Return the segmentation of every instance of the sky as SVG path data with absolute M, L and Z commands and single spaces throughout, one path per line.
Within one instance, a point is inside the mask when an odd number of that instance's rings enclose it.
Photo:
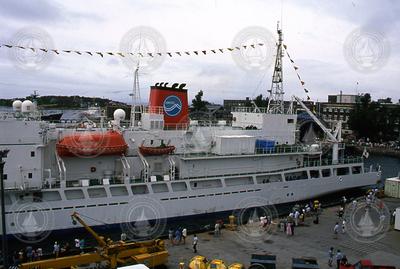
M 16 44 L 22 41 L 33 46 L 44 43 L 47 49 L 111 52 L 117 52 L 122 50 L 170 52 L 225 48 L 244 43 L 260 41 L 275 45 L 277 21 L 281 21 L 284 42 L 313 101 L 327 101 L 327 94 L 357 94 L 369 92 L 374 99 L 390 97 L 395 101 L 399 100 L 400 32 L 400 1 L 377 0 L 332 1 L 311 0 L 305 1 L 273 0 L 168 0 L 125 0 L 52 1 L 48 0 L 1 0 L 0 5 L 0 44 Z M 37 54 L 1 46 L 0 51 L 0 98 L 11 98 L 27 96 L 36 90 L 42 95 L 78 95 L 103 97 L 130 103 L 135 64 L 117 56 L 95 56 L 60 53 Z M 201 55 L 160 57 L 156 60 L 141 59 L 139 75 L 141 102 L 147 102 L 150 86 L 157 82 L 186 83 L 191 100 L 200 89 L 204 91 L 204 99 L 220 104 L 225 99 L 241 99 L 267 93 L 271 86 L 275 48 L 264 46 L 244 56 L 237 52 L 229 52 Z M 285 54 L 283 60 L 285 100 L 294 95 L 307 98 L 289 59 Z M 249 70 L 248 61 L 252 55 L 267 60 L 263 66 L 254 66 Z

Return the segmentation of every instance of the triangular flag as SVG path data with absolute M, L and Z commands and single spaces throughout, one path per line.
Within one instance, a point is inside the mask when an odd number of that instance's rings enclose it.
M 30 49 L 34 52 L 35 52 L 35 48 L 30 47 Z
M 283 45 L 284 49 L 287 49 L 287 47 L 284 43 Z
M 197 55 L 198 55 L 198 51 L 192 51 Z
M 248 47 L 245 45 L 243 45 L 243 48 L 246 49 Z
M 10 45 L 5 45 L 7 44 L 3 45 L 6 46 L 8 48 L 12 48 L 14 46 Z
M 79 51 L 74 51 L 76 54 L 81 55 L 81 52 Z
M 172 54 L 169 52 L 166 53 L 171 57 L 172 57 Z
M 255 45 L 253 44 L 249 45 L 253 48 L 255 48 Z
M 240 47 L 234 47 L 238 50 L 240 50 Z
M 214 50 L 211 50 L 215 55 L 216 51 Z
M 184 53 L 190 56 L 190 53 L 187 51 Z
M 223 49 L 219 49 L 220 52 L 223 53 Z
M 91 56 L 93 56 L 92 52 L 88 51 L 85 52 Z
M 160 56 L 162 56 L 162 53 L 156 53 Z
M 177 55 L 181 56 L 181 52 L 175 52 Z
M 230 51 L 233 51 L 235 49 L 231 48 L 226 48 Z
M 307 94 L 309 91 L 305 88 L 304 89 L 304 90 Z
M 140 57 L 143 57 L 143 54 L 139 52 L 140 53 L 138 53 Z
M 20 46 L 16 46 L 16 47 L 21 49 L 25 49 L 25 47 Z
M 56 49 L 52 49 L 53 52 L 57 54 L 59 54 L 59 53 Z
M 151 57 L 153 57 L 153 54 L 151 53 L 146 53 Z
M 96 54 L 99 54 L 103 59 L 103 53 L 101 52 L 96 52 Z
M 124 54 L 120 52 L 116 53 L 122 57 L 126 57 L 123 55 Z
M 295 70 L 298 70 L 298 67 L 297 66 L 293 66 Z
M 305 82 L 304 81 L 300 81 L 303 86 L 305 85 Z
M 294 62 L 289 56 L 291 63 L 295 63 Z
M 299 74 L 297 73 L 296 73 L 300 81 L 301 81 L 301 78 Z
M 310 100 L 311 99 L 308 95 L 307 98 L 307 100 Z
M 47 49 L 41 48 L 39 49 L 47 53 L 49 51 Z
M 63 52 L 70 53 L 71 53 L 71 50 L 63 50 Z
M 265 44 L 261 43 L 258 43 L 259 46 L 263 46 Z
M 204 50 L 202 51 L 205 56 L 206 54 L 206 50 Z

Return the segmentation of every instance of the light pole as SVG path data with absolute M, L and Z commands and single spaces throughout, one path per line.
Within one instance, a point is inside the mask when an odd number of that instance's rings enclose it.
M 5 209 L 5 201 L 4 196 L 5 198 L 3 177 L 4 167 L 5 161 L 4 163 L 3 158 L 7 157 L 9 150 L 0 150 L 0 172 L 1 202 L 1 216 L 2 222 L 1 220 L 2 230 L 2 248 L 3 264 L 3 268 L 7 269 L 8 267 L 8 263 L 7 244 L 7 234 L 6 230 Z

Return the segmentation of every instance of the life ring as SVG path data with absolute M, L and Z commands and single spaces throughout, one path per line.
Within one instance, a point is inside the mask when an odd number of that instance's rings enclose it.
M 96 167 L 91 167 L 90 170 L 92 173 L 95 172 L 96 172 Z

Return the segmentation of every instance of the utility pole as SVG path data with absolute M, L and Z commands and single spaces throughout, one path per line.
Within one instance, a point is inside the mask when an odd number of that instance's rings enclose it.
M 2 248 L 3 264 L 3 268 L 8 268 L 8 262 L 7 241 L 6 222 L 5 217 L 5 198 L 3 177 L 4 173 L 4 167 L 5 163 L 3 160 L 3 158 L 7 157 L 9 150 L 0 150 L 0 170 L 1 200 L 1 204 L 2 234 Z

